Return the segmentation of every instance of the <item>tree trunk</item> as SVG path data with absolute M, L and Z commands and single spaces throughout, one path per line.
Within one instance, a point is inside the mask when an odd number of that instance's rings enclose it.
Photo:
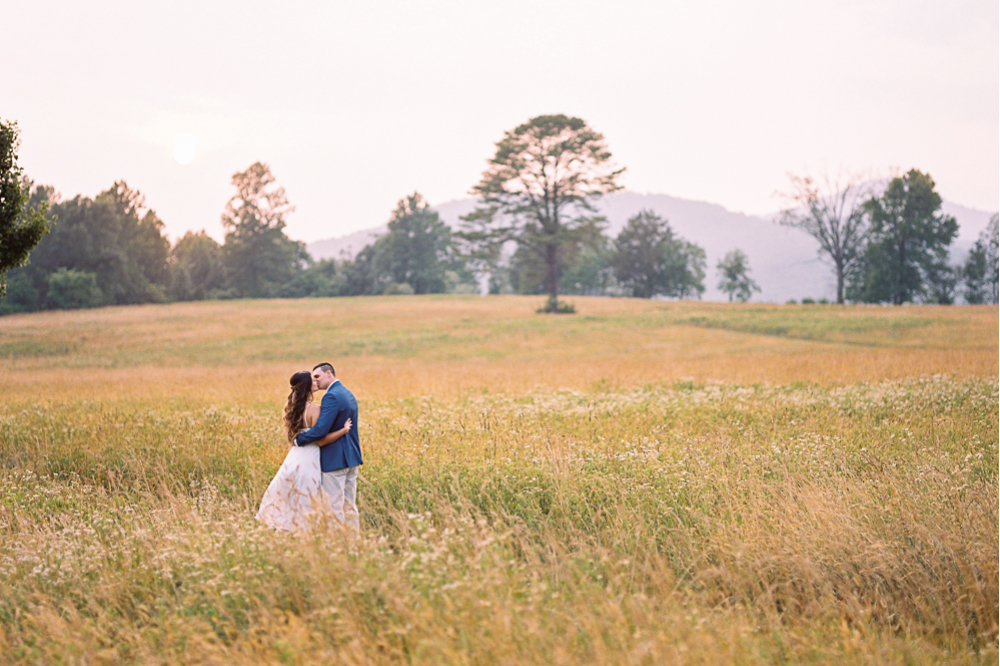
M 836 291 L 836 304 L 844 304 L 844 292 L 845 268 L 839 262 L 836 268 L 836 278 L 837 282 Z
M 555 313 L 558 303 L 558 259 L 557 254 L 558 246 L 555 244 L 546 244 L 546 251 L 547 277 L 546 283 L 549 299 L 548 310 Z
M 897 269 L 897 287 L 894 300 L 896 305 L 902 305 L 905 299 L 905 293 L 904 289 L 906 253 L 905 241 L 900 240 L 899 249 L 899 265 Z

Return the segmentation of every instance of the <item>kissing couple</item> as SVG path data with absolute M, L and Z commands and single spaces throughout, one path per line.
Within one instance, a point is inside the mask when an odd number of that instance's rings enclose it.
M 275 530 L 294 531 L 307 527 L 314 513 L 331 512 L 339 523 L 358 533 L 359 523 L 356 496 L 358 469 L 363 464 L 358 433 L 358 405 L 353 393 L 338 380 L 331 363 L 320 363 L 310 372 L 296 372 L 290 379 L 291 391 L 284 409 L 284 422 L 287 439 L 291 447 L 282 464 L 263 495 L 256 519 Z M 313 393 L 316 389 L 326 391 L 319 406 L 313 402 Z

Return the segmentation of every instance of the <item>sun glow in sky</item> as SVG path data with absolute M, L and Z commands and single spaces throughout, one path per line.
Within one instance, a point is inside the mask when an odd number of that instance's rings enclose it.
M 197 137 L 189 133 L 179 133 L 174 135 L 173 140 L 173 155 L 175 160 L 179 165 L 186 166 L 194 162 L 197 152 Z
M 174 238 L 193 228 L 221 238 L 220 213 L 232 193 L 231 176 L 257 160 L 266 161 L 296 207 L 286 231 L 294 238 L 313 241 L 383 224 L 399 199 L 417 189 L 433 204 L 468 196 L 503 132 L 540 113 L 564 113 L 581 117 L 605 135 L 628 189 L 707 201 L 749 213 L 770 213 L 782 205 L 774 193 L 788 186 L 787 172 L 851 170 L 879 176 L 913 167 L 930 172 L 949 201 L 985 210 L 1000 208 L 1000 43 L 996 0 L 815 0 L 664 2 L 522 0 L 480 4 L 442 0 L 296 1 L 124 3 L 113 0 L 37 0 L 7 6 L 0 59 L 15 65 L 0 72 L 0 116 L 21 126 L 21 164 L 35 181 L 53 185 L 64 196 L 93 195 L 121 179 L 143 192 Z

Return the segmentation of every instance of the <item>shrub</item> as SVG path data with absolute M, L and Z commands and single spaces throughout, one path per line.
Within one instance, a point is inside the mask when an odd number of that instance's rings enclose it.
M 94 273 L 72 269 L 61 268 L 49 276 L 48 280 L 49 286 L 47 298 L 50 307 L 61 309 L 71 309 L 95 307 L 102 305 L 104 296 L 97 284 L 97 277 Z
M 0 315 L 37 310 L 39 307 L 40 295 L 28 275 L 19 271 L 14 271 L 8 274 L 7 289 L 7 295 L 0 302 Z
M 412 295 L 415 293 L 413 287 L 407 283 L 403 283 L 389 282 L 383 289 L 382 293 L 385 295 Z

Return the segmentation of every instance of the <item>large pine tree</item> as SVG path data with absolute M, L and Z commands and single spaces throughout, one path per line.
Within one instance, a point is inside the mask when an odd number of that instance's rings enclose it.
M 480 204 L 476 211 L 464 217 L 465 229 L 461 237 L 478 248 L 499 246 L 509 241 L 538 255 L 544 261 L 546 269 L 545 283 L 549 299 L 544 311 L 559 312 L 560 250 L 579 241 L 582 236 L 590 235 L 603 220 L 594 216 L 594 203 L 601 195 L 621 189 L 616 180 L 625 169 L 614 167 L 603 136 L 589 127 L 584 120 L 559 114 L 536 117 L 506 133 L 496 145 L 497 150 L 473 191 L 479 198 Z

